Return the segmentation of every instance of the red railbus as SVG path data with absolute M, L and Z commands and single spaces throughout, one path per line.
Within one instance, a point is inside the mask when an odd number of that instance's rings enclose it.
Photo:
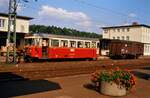
M 50 34 L 34 34 L 25 37 L 25 61 L 32 61 L 34 59 L 68 59 L 73 59 L 78 58 L 78 59 L 82 58 L 97 59 L 97 58 L 99 54 L 99 39 L 93 38 L 74 37 L 68 36 L 56 35 Z

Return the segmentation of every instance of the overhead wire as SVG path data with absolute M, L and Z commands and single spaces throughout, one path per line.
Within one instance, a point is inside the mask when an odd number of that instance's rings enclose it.
M 118 11 L 115 11 L 111 9 L 106 8 L 99 6 L 98 6 L 94 4 L 92 4 L 86 1 L 80 0 L 73 0 L 73 1 L 86 5 L 97 9 L 102 11 L 103 10 L 108 11 L 106 12 L 110 12 L 117 15 L 124 17 L 129 17 L 129 15 Z M 149 22 L 150 24 L 150 21 L 140 17 L 138 17 L 137 16 L 133 18 L 137 19 L 142 20 L 146 22 Z

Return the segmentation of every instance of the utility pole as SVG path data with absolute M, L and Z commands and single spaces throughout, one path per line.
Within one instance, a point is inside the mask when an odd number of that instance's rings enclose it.
M 6 63 L 11 63 L 10 60 L 10 43 L 14 43 L 13 44 L 13 61 L 15 65 L 16 63 L 16 23 L 17 9 L 17 5 L 18 7 L 17 1 L 18 1 L 18 4 L 21 0 L 13 0 L 9 0 L 9 10 L 8 17 L 9 15 L 8 22 L 8 31 L 6 43 L 7 48 Z M 11 36 L 11 33 L 13 33 L 12 38 L 13 36 L 13 41 L 11 42 L 11 38 L 10 40 Z M 23 0 L 21 1 L 25 2 L 29 2 L 29 0 Z M 36 1 L 38 0 L 33 0 Z M 13 29 L 12 27 L 13 25 Z
M 17 7 L 16 0 L 9 0 L 9 10 L 8 17 L 9 15 L 8 22 L 8 31 L 6 43 L 7 49 L 6 63 L 10 63 L 10 47 L 11 39 L 10 41 L 11 35 L 12 32 L 13 34 L 13 43 L 12 41 L 13 45 L 13 62 L 16 63 L 16 13 L 17 15 L 16 11 Z M 13 29 L 12 27 L 13 25 Z

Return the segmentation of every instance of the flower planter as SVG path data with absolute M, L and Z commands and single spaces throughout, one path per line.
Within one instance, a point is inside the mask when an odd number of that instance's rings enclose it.
M 101 81 L 100 92 L 105 95 L 116 96 L 122 96 L 126 95 L 126 88 L 120 86 L 113 82 L 107 83 L 109 82 Z
M 127 70 L 122 70 L 117 67 L 116 69 L 112 70 L 96 71 L 93 73 L 92 73 L 91 77 L 92 75 L 91 80 L 94 84 L 95 82 L 96 89 L 98 89 L 101 93 L 105 95 L 116 96 L 122 96 L 126 95 L 127 91 L 131 90 L 134 85 L 135 87 L 135 83 L 136 84 L 134 75 L 129 71 Z M 106 82 L 109 81 L 111 82 Z

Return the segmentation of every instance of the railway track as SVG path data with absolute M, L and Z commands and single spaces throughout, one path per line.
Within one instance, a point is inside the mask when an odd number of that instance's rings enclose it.
M 136 60 L 110 60 L 92 61 L 75 61 L 57 62 L 49 62 L 31 63 L 23 63 L 16 65 L 11 66 L 5 65 L 1 65 L 0 68 L 0 81 L 9 81 L 13 80 L 30 79 L 39 79 L 55 77 L 65 76 L 83 74 L 89 74 L 95 71 L 95 70 L 99 70 L 108 69 L 118 66 L 121 68 L 134 69 L 142 68 L 145 67 L 150 66 L 150 59 L 138 59 Z

